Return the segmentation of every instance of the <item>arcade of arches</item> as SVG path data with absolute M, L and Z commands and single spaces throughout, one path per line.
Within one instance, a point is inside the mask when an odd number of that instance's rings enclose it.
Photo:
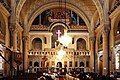
M 120 71 L 120 8 L 120 4 L 119 0 L 0 0 L 0 51 L 1 55 L 0 60 L 0 71 L 5 74 L 8 75 L 13 73 L 14 75 L 14 70 L 18 70 L 17 69 L 25 71 L 36 72 L 41 69 L 56 68 L 66 68 L 68 72 L 74 68 L 81 71 L 88 72 L 94 72 L 106 75 L 112 72 Z M 58 40 L 64 33 L 72 39 L 70 43 L 65 46 Z M 66 44 L 69 41 L 65 41 Z

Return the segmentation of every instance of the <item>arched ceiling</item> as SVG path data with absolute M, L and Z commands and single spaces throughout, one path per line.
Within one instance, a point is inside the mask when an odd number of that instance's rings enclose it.
M 24 21 L 24 19 L 27 15 L 28 18 L 31 17 L 32 13 L 33 15 L 35 11 L 39 9 L 37 8 L 39 8 L 47 4 L 55 2 L 58 2 L 60 0 L 21 0 L 24 4 L 21 3 L 21 5 L 24 5 L 21 7 L 21 11 L 19 8 L 20 11 L 18 11 L 18 16 L 22 17 Z M 77 8 L 82 10 L 83 12 L 87 17 L 89 21 L 90 21 L 93 15 L 97 9 L 95 5 L 92 0 L 66 0 L 66 3 L 68 3 L 77 7 Z M 65 0 L 62 0 L 63 3 Z

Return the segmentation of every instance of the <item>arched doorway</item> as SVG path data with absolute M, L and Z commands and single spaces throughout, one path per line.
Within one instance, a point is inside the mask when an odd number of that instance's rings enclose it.
M 77 40 L 77 50 L 86 50 L 86 41 L 84 39 L 80 38 Z
M 35 72 L 39 71 L 39 63 L 38 62 L 34 62 L 34 70 Z
M 39 38 L 35 38 L 35 40 L 34 38 L 32 42 L 33 48 L 33 49 L 38 50 L 42 50 L 42 40 Z
M 84 62 L 80 62 L 79 66 L 80 64 L 80 72 L 84 72 Z
M 62 62 L 57 62 L 57 66 L 58 68 L 62 68 Z

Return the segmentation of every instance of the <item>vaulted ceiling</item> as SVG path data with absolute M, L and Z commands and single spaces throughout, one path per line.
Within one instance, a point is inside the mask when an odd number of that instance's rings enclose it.
M 28 18 L 30 14 L 31 15 L 39 8 L 47 4 L 55 2 L 59 2 L 61 0 L 26 0 L 22 8 L 20 15 L 23 17 L 25 17 L 27 14 Z M 66 3 L 68 3 L 76 7 L 82 11 L 88 18 L 89 19 L 91 19 L 93 14 L 94 14 L 96 10 L 97 10 L 95 5 L 92 0 L 66 0 L 66 1 Z M 64 3 L 65 1 L 65 0 L 61 1 L 61 3 Z
M 24 24 L 25 20 L 26 21 L 28 22 L 28 26 L 31 26 L 31 24 L 33 20 L 34 18 L 35 20 L 35 17 L 45 10 L 50 8 L 57 7 L 60 5 L 62 5 L 63 8 L 65 5 L 65 1 L 67 5 L 67 9 L 68 8 L 74 11 L 79 15 L 81 16 L 81 17 L 85 22 L 88 27 L 92 26 L 91 25 L 92 20 L 97 20 L 95 19 L 94 18 L 94 17 L 98 19 L 98 16 L 101 22 L 103 19 L 103 4 L 105 0 L 15 0 L 17 1 L 16 14 L 17 18 L 20 22 Z M 110 5 L 110 6 L 117 0 L 107 0 L 105 1 L 109 1 Z M 10 5 L 11 0 L 5 0 L 9 2 Z

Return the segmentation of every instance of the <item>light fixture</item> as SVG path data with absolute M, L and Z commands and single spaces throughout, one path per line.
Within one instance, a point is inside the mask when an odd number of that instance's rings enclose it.
M 57 55 L 58 53 L 57 58 L 59 61 L 62 60 L 62 59 L 65 55 L 66 53 L 63 49 L 62 47 L 57 53 Z
M 58 41 L 64 45 L 62 46 L 68 47 L 71 42 L 72 44 L 72 38 L 66 34 L 68 33 L 66 32 L 65 31 L 64 35 L 59 38 Z
M 117 31 L 117 35 L 118 33 L 119 35 L 120 31 Z

